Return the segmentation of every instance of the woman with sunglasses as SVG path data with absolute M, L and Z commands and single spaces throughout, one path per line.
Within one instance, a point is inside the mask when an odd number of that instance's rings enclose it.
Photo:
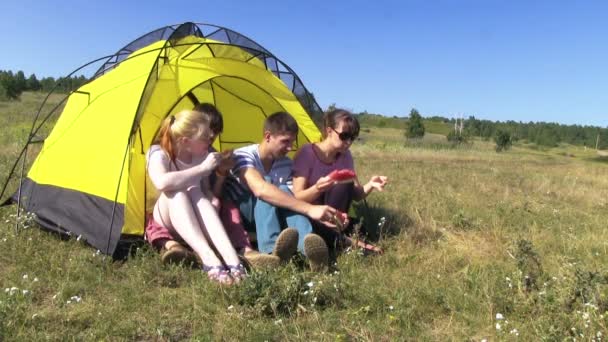
M 323 137 L 322 142 L 304 145 L 295 156 L 293 170 L 293 192 L 296 198 L 315 204 L 329 205 L 347 214 L 353 200 L 359 201 L 365 198 L 374 190 L 383 191 L 388 177 L 373 175 L 367 183 L 363 185 L 355 178 L 353 182 L 337 182 L 328 176 L 332 171 L 346 169 L 354 171 L 354 163 L 349 148 L 358 136 L 360 128 L 358 121 L 350 112 L 342 109 L 336 109 L 325 114 L 324 118 Z M 332 227 L 315 222 L 315 232 L 323 237 L 330 248 L 337 250 L 350 246 L 356 245 L 374 253 L 383 253 L 380 248 L 363 242 L 358 239 L 352 239 L 344 234 L 349 224 L 348 220 L 344 221 L 337 219 L 336 226 Z

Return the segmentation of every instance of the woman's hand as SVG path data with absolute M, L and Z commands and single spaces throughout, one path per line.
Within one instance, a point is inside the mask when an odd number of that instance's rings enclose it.
M 384 186 L 387 184 L 388 180 L 389 179 L 385 176 L 381 176 L 375 175 L 370 178 L 370 181 L 366 184 L 372 189 L 374 189 L 379 191 L 383 191 L 384 190 Z
M 318 180 L 315 184 L 315 188 L 320 192 L 324 192 L 332 188 L 336 183 L 333 179 L 328 176 L 326 176 L 318 179 Z

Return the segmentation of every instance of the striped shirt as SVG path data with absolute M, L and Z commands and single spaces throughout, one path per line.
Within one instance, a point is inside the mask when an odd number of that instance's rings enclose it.
M 267 181 L 276 186 L 284 185 L 291 186 L 292 180 L 292 167 L 293 163 L 291 159 L 286 156 L 274 161 L 269 172 L 265 171 L 264 167 L 259 154 L 259 144 L 254 144 L 234 150 L 234 158 L 236 163 L 235 167 L 231 170 L 231 176 L 226 181 L 225 190 L 229 197 L 234 200 L 241 197 L 244 193 L 252 194 L 251 190 L 244 184 L 241 181 L 238 176 L 241 170 L 248 168 L 255 168 Z

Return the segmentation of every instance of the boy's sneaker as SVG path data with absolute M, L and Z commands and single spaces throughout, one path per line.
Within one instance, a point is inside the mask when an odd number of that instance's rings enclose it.
M 304 240 L 304 255 L 308 258 L 311 270 L 315 272 L 323 272 L 328 269 L 329 257 L 329 253 L 327 245 L 323 239 L 319 235 L 311 233 L 306 236 Z
M 287 228 L 282 230 L 276 240 L 274 249 L 271 255 L 278 257 L 281 261 L 286 262 L 296 253 L 297 249 L 299 235 L 298 231 L 294 228 Z

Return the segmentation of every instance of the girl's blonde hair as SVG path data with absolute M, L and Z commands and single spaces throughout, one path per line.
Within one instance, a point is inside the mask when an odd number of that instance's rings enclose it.
M 161 148 L 168 154 L 172 162 L 175 162 L 176 154 L 176 145 L 179 138 L 184 137 L 192 139 L 199 139 L 205 136 L 209 136 L 210 131 L 209 124 L 209 118 L 201 112 L 193 110 L 184 110 L 174 115 L 170 115 L 164 119 L 161 125 L 156 142 L 160 144 Z

